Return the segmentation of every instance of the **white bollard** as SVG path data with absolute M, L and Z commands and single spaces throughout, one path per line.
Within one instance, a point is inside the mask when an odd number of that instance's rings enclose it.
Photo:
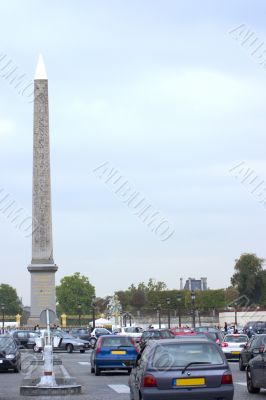
M 44 376 L 42 376 L 38 386 L 48 386 L 50 387 L 57 386 L 54 374 L 53 373 L 53 347 L 50 345 L 45 345 L 44 348 L 43 352 L 44 368 Z

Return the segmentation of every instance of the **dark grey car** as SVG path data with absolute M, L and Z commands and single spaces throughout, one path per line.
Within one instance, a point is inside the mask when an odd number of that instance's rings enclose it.
M 215 400 L 219 399 L 228 400 L 233 400 L 234 390 L 231 371 L 225 357 L 219 346 L 205 338 L 188 337 L 181 340 L 169 339 L 148 342 L 144 350 L 138 355 L 136 363 L 129 378 L 130 394 L 130 400 L 175 400 L 180 399 Z
M 250 360 L 258 355 L 260 351 L 264 349 L 264 346 L 266 346 L 266 334 L 259 334 L 261 335 L 256 335 L 251 338 L 247 343 L 247 344 L 242 346 L 243 348 L 240 354 L 239 359 L 239 370 L 244 371 Z
M 250 394 L 251 393 L 259 393 L 261 388 L 262 388 L 266 389 L 266 376 L 265 372 L 266 360 L 266 351 L 263 347 L 258 350 L 259 354 L 250 360 L 247 366 L 246 370 L 247 388 Z

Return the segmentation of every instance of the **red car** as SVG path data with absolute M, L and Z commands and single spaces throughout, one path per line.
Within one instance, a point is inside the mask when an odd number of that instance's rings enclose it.
M 172 328 L 170 329 L 172 333 L 176 336 L 192 336 L 196 335 L 196 333 L 190 329 L 188 328 L 181 328 L 175 327 L 177 328 Z

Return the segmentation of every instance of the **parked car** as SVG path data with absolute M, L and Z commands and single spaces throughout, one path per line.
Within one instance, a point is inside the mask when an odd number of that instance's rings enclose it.
M 243 347 L 239 357 L 239 367 L 240 371 L 244 371 L 250 360 L 258 355 L 261 350 L 263 349 L 266 344 L 266 334 L 262 334 L 260 335 L 256 335 L 251 338 L 246 344 L 241 347 Z
M 148 341 L 151 340 L 155 340 L 164 339 L 175 338 L 175 335 L 168 329 L 150 329 L 143 332 L 139 342 L 140 349 L 143 349 Z
M 90 342 L 80 339 L 75 338 L 72 336 L 64 332 L 60 331 L 53 331 L 51 333 L 53 341 L 53 350 L 65 350 L 69 353 L 71 353 L 75 350 L 77 350 L 83 353 L 91 347 L 91 346 Z M 45 334 L 45 330 L 40 337 L 36 339 L 36 341 L 33 349 L 35 353 L 36 352 L 40 352 L 43 348 L 43 345 L 44 341 L 42 336 L 46 335 Z
M 245 325 L 243 329 L 243 332 L 248 335 L 249 338 L 256 334 L 261 334 L 265 333 L 266 335 L 266 322 L 264 321 L 251 321 Z
M 248 364 L 246 368 L 246 375 L 247 389 L 249 393 L 259 393 L 261 388 L 266 388 L 265 362 L 265 354 L 266 356 L 265 348 L 260 348 L 259 350 L 259 354 L 251 359 L 248 363 Z
M 11 334 L 15 341 L 18 347 L 23 348 L 33 348 L 31 341 L 29 343 L 29 339 L 32 338 L 36 337 L 38 334 L 35 332 L 37 331 L 25 330 L 14 330 Z
M 247 335 L 241 334 L 229 334 L 224 337 L 224 338 L 221 344 L 222 351 L 223 351 L 225 355 L 228 360 L 239 360 L 239 358 L 241 351 L 243 347 L 248 341 L 249 339 Z
M 192 399 L 202 400 L 211 399 L 216 399 L 233 400 L 234 390 L 232 379 L 232 375 L 227 361 L 221 349 L 214 343 L 205 338 L 198 338 L 195 336 L 182 339 L 170 339 L 154 341 L 149 341 L 144 349 L 138 356 L 134 367 L 131 372 L 129 379 L 130 395 L 130 400 L 165 400 L 183 398 L 187 400 Z
M 143 332 L 143 328 L 136 326 L 131 326 L 129 327 L 122 327 L 120 333 L 119 331 L 118 335 L 126 335 L 131 337 L 135 339 L 136 342 L 139 342 Z
M 0 335 L 0 369 L 1 371 L 6 370 L 12 370 L 15 372 L 20 372 L 21 368 L 21 354 L 17 344 L 13 337 L 9 335 Z
M 91 373 L 95 373 L 96 376 L 99 376 L 102 370 L 125 370 L 130 372 L 136 360 L 138 353 L 138 349 L 132 337 L 127 336 L 115 335 L 103 335 L 98 338 L 96 345 L 91 354 Z
M 91 337 L 90 341 L 91 347 L 94 347 L 98 338 L 103 335 L 111 335 L 111 332 L 105 328 L 95 328 L 91 333 Z

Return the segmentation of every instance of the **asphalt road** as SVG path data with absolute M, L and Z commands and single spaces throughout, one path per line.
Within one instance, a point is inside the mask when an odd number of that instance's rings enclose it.
M 128 378 L 127 374 L 122 372 L 108 373 L 104 373 L 98 377 L 90 373 L 90 351 L 83 354 L 76 352 L 69 354 L 61 352 L 56 354 L 61 358 L 63 362 L 62 374 L 76 377 L 78 383 L 82 385 L 82 395 L 68 397 L 72 400 L 129 400 Z M 0 372 L 0 400 L 12 400 L 23 399 L 33 400 L 35 397 L 19 396 L 19 388 L 23 377 L 29 372 L 29 368 L 33 368 L 30 364 L 30 359 L 36 355 L 31 351 L 25 351 L 23 354 L 23 367 L 22 372 L 18 374 L 11 372 Z M 247 392 L 246 385 L 245 372 L 240 372 L 237 363 L 232 362 L 230 365 L 233 375 L 235 390 L 234 400 L 251 400 L 266 399 L 266 390 L 262 390 L 260 394 L 254 394 L 252 395 Z M 63 397 L 56 396 L 52 399 L 62 400 Z M 41 400 L 48 400 L 48 397 L 37 397 Z

